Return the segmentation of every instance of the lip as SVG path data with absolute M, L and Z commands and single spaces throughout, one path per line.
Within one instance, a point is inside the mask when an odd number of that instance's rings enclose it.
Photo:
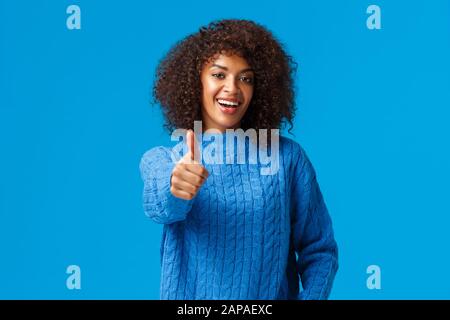
M 220 97 L 216 98 L 216 102 L 218 100 L 223 100 L 231 102 L 240 103 L 238 104 L 242 103 L 237 99 L 229 98 L 223 98 Z
M 224 99 L 220 98 L 218 99 L 225 100 L 234 102 L 238 102 L 239 104 L 237 107 L 225 107 L 220 104 L 216 99 L 215 103 L 221 111 L 223 113 L 228 115 L 232 115 L 237 113 L 240 107 L 240 103 L 236 100 Z

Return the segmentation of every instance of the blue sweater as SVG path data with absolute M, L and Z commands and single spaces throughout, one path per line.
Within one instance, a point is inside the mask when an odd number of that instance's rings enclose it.
M 141 176 L 144 182 L 143 200 L 145 213 L 155 222 L 164 224 L 161 246 L 161 276 L 160 299 L 327 299 L 338 267 L 337 248 L 333 233 L 332 223 L 319 187 L 314 169 L 302 147 L 291 139 L 280 137 L 279 170 L 275 175 L 261 175 L 258 164 L 204 164 L 210 175 L 193 200 L 184 200 L 173 196 L 170 191 L 171 172 L 175 164 L 171 159 L 171 148 L 157 147 L 144 153 L 140 164 Z

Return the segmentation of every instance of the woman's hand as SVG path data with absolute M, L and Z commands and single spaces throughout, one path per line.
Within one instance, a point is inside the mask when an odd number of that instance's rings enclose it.
M 193 199 L 209 175 L 208 171 L 199 163 L 194 160 L 199 153 L 196 140 L 192 130 L 188 130 L 187 135 L 188 152 L 177 164 L 172 171 L 171 180 L 171 185 L 170 192 L 176 197 L 187 200 Z

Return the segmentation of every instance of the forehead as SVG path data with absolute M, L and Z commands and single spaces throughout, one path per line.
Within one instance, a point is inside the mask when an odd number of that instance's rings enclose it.
M 223 67 L 225 67 L 231 71 L 239 71 L 241 70 L 250 68 L 250 66 L 245 58 L 235 54 L 228 55 L 226 54 L 218 54 L 211 58 L 205 66 L 207 68 L 211 68 L 215 66 L 213 65 L 219 65 Z

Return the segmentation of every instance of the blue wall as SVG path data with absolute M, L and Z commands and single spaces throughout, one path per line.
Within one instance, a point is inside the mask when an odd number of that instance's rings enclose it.
M 150 148 L 166 141 L 160 111 L 150 106 L 150 90 L 156 64 L 174 42 L 216 18 L 248 18 L 263 24 L 273 31 L 299 63 L 297 78 L 297 115 L 293 138 L 302 144 L 314 164 L 335 228 L 335 233 L 340 249 L 340 264 L 331 299 L 450 299 L 450 206 L 448 201 L 450 174 L 450 58 L 450 4 L 449 0 L 419 1 L 229 1 L 222 3 L 207 1 L 164 1 L 157 3 L 138 1 L 0 1 L 0 298 L 55 299 L 157 299 L 159 295 L 159 250 L 161 227 L 144 216 L 141 199 L 142 187 L 138 167 L 141 155 Z M 81 7 L 81 30 L 68 30 L 66 9 L 71 3 Z M 381 290 L 368 290 L 366 267 L 374 264 L 381 267 Z M 366 8 L 372 4 L 381 7 L 381 30 L 368 30 Z M 70 264 L 81 267 L 81 290 L 68 290 L 66 269 Z

